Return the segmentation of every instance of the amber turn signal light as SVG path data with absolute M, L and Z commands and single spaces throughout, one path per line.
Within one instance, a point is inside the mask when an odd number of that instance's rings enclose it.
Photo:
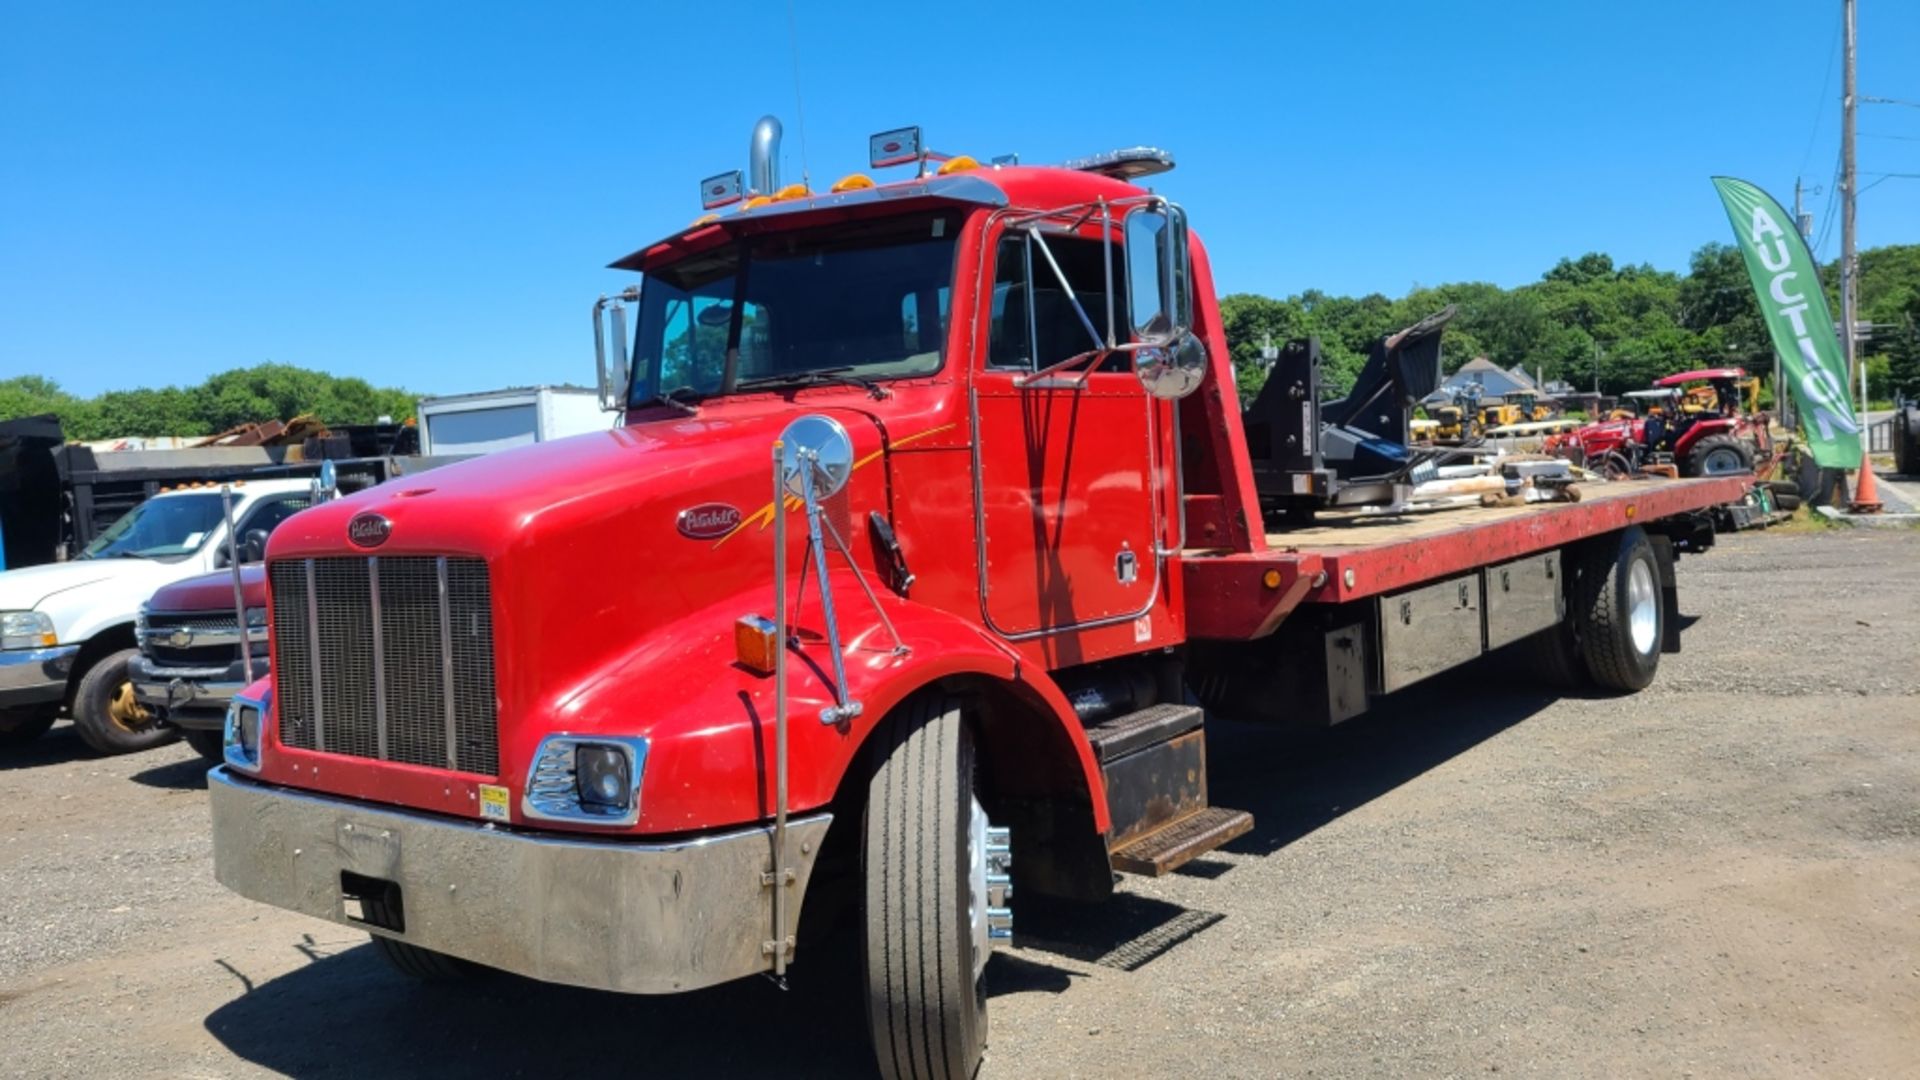
M 752 670 L 764 674 L 770 674 L 775 670 L 778 646 L 778 636 L 775 624 L 770 620 L 757 615 L 747 615 L 737 620 L 735 628 L 736 657 L 739 663 Z

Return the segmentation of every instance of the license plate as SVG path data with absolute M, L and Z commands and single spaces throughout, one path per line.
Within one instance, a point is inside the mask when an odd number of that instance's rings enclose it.
M 508 789 L 503 786 L 482 784 L 479 788 L 479 803 L 480 815 L 483 819 L 504 822 L 511 821 L 510 803 Z

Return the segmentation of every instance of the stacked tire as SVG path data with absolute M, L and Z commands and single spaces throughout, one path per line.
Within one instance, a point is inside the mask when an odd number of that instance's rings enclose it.
M 1897 474 L 1907 477 L 1920 476 L 1920 404 L 1912 401 L 1902 401 L 1893 416 L 1893 447 Z

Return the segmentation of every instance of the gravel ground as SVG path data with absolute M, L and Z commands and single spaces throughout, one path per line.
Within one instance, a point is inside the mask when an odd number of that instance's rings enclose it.
M 1304 742 L 1265 728 L 1213 727 L 1214 801 L 1255 812 L 1255 832 L 1166 880 L 1129 879 L 1122 897 L 1088 915 L 1017 906 L 1022 941 L 990 966 L 993 1038 L 984 1077 L 1545 1075 L 1564 1076 L 1912 1076 L 1920 1059 L 1920 737 L 1920 533 L 1818 530 L 1740 535 L 1681 567 L 1682 608 L 1700 619 L 1652 689 L 1629 699 L 1553 699 L 1504 684 L 1509 673 L 1491 661 L 1415 691 L 1366 718 Z M 202 767 L 184 746 L 121 759 L 90 758 L 66 726 L 0 766 L 0 1076 L 299 1076 L 860 1075 L 871 1066 L 845 943 L 819 946 L 786 992 L 757 979 L 675 999 L 628 999 L 499 978 L 469 988 L 415 987 L 388 973 L 359 933 L 240 901 L 211 881 Z

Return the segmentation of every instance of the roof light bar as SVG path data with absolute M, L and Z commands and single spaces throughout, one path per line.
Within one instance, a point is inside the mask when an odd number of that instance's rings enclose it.
M 729 172 L 713 176 L 701 181 L 701 204 L 703 209 L 711 210 L 740 201 L 744 195 L 744 173 L 737 169 Z
M 1119 149 L 1063 162 L 1062 167 L 1078 171 L 1084 171 L 1123 180 L 1132 180 L 1169 171 L 1175 167 L 1174 159 L 1169 152 L 1152 147 L 1138 146 L 1133 148 Z

